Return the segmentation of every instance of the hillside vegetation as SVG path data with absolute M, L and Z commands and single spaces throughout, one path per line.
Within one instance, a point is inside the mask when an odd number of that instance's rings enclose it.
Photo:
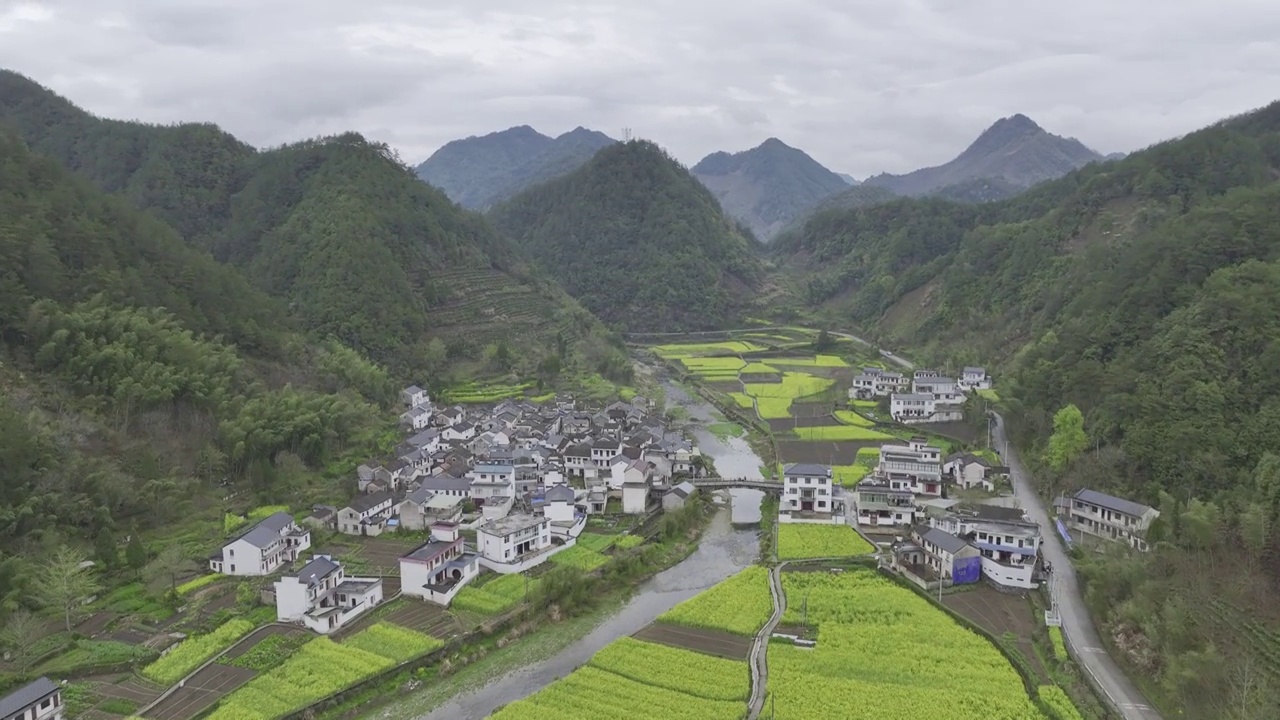
M 109 192 L 119 194 L 167 223 L 191 244 L 209 251 L 215 259 L 241 268 L 256 288 L 282 299 L 302 329 L 321 337 L 331 337 L 389 366 L 398 376 L 434 376 L 459 363 L 483 363 L 500 343 L 520 346 L 519 358 L 531 368 L 549 355 L 564 355 L 567 363 L 579 358 L 587 371 L 625 372 L 625 361 L 592 317 L 551 282 L 531 269 L 521 254 L 484 219 L 456 208 L 442 193 L 422 183 L 384 146 L 351 133 L 259 152 L 210 125 L 151 126 L 96 118 L 22 76 L 0 71 L 0 119 L 14 126 L 37 153 L 47 154 Z
M 732 321 L 747 309 L 745 303 L 761 283 L 763 271 L 751 240 L 723 215 L 714 197 L 683 168 L 656 145 L 637 140 L 603 149 L 587 165 L 571 174 L 531 189 L 492 210 L 492 221 L 600 319 L 634 330 L 673 331 L 716 327 Z
M 1280 387 L 1273 369 L 1280 366 L 1280 115 L 1278 104 L 1113 162 L 1092 165 L 1011 200 L 984 206 L 958 205 L 939 200 L 900 200 L 883 206 L 821 214 L 776 248 L 800 294 L 841 324 L 864 327 L 886 347 L 914 347 L 923 361 L 998 365 L 1001 390 L 1021 442 L 1037 448 L 1050 433 L 1053 412 L 1072 403 L 1084 412 L 1091 451 L 1059 473 L 1043 466 L 1039 475 L 1053 494 L 1086 485 L 1157 505 L 1164 513 L 1150 539 L 1163 542 L 1148 558 L 1093 558 L 1083 567 L 1091 604 L 1137 675 L 1156 678 L 1153 694 L 1166 706 L 1196 717 L 1225 716 L 1216 701 L 1244 693 L 1250 703 L 1280 691 L 1280 664 L 1238 629 L 1252 622 L 1276 632 L 1280 619 L 1269 612 L 1280 586 L 1276 524 L 1280 519 Z M 1274 669 L 1269 685 L 1243 687 L 1228 669 L 1255 665 Z M 1186 623 L 1186 612 L 1207 602 L 1210 595 L 1226 609 L 1214 617 Z
M 532 186 L 577 169 L 601 149 L 616 142 L 604 134 L 580 127 L 554 138 L 539 133 L 529 126 L 520 126 L 482 136 L 465 138 L 447 143 L 414 169 L 418 177 L 445 192 L 452 200 L 469 209 L 483 210 Z

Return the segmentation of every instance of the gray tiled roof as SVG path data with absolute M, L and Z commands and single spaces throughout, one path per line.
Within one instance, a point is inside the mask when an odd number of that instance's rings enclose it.
M 1139 517 L 1152 508 L 1146 505 L 1108 495 L 1104 493 L 1086 489 L 1082 489 L 1075 494 L 1075 499 L 1124 514 Z
M 937 546 L 943 550 L 954 555 L 968 545 L 967 542 L 951 534 L 939 529 L 930 527 L 931 528 L 922 528 L 918 531 L 922 540 L 929 542 Z
M 819 477 L 829 477 L 831 473 L 831 467 L 824 465 L 800 463 L 793 463 L 784 467 L 784 476 Z
M 58 690 L 58 686 L 47 677 L 42 677 L 20 688 L 14 692 L 0 699 L 0 718 L 5 718 L 15 715 L 41 700 L 52 693 Z

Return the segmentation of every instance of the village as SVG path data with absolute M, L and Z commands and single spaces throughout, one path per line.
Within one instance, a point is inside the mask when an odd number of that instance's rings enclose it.
M 452 608 L 467 587 L 481 586 L 463 606 L 497 613 L 514 606 L 544 565 L 576 552 L 595 557 L 608 543 L 643 542 L 640 528 L 664 512 L 677 511 L 702 490 L 733 486 L 740 481 L 715 477 L 697 444 L 663 417 L 663 408 L 640 395 L 599 408 L 585 409 L 566 395 L 541 405 L 515 398 L 489 406 L 438 406 L 424 389 L 412 385 L 400 392 L 403 439 L 390 454 L 360 464 L 351 480 L 357 491 L 345 505 L 317 505 L 307 513 L 272 512 L 233 534 L 207 561 L 208 576 L 255 580 L 262 602 L 288 637 L 334 637 L 358 646 L 364 634 L 395 633 L 419 638 L 414 658 L 457 636 L 453 624 L 439 624 L 440 613 L 407 606 Z M 898 426 L 921 429 L 856 451 L 875 457 L 855 479 L 834 465 L 806 462 L 783 463 L 776 480 L 742 482 L 778 496 L 778 527 L 839 526 L 871 552 L 877 567 L 938 595 L 982 583 L 1002 593 L 1024 594 L 1045 584 L 1053 570 L 1041 556 L 1041 528 L 1017 505 L 999 452 L 988 447 L 945 453 L 931 429 L 962 418 L 967 398 L 991 389 L 992 379 L 983 368 L 965 367 L 956 379 L 927 368 L 905 375 L 870 365 L 853 374 L 844 393 L 853 412 L 872 418 L 883 408 Z M 1068 545 L 1115 541 L 1145 551 L 1145 533 L 1159 512 L 1138 503 L 1086 489 L 1056 499 L 1054 529 Z M 146 694 L 146 718 L 188 720 L 231 695 L 218 712 L 235 718 L 237 690 L 254 676 L 227 674 L 216 692 L 208 690 L 200 673 L 230 673 L 233 661 L 187 667 L 196 672 L 168 689 Z M 62 720 L 62 686 L 43 676 L 0 700 L 3 720 Z M 343 551 L 354 546 L 381 554 L 377 563 L 348 562 Z M 401 608 L 382 620 L 368 620 L 393 598 Z M 587 531 L 589 524 L 609 522 L 610 536 Z M 155 663 L 181 654 L 182 642 Z M 520 583 L 507 588 L 498 577 Z

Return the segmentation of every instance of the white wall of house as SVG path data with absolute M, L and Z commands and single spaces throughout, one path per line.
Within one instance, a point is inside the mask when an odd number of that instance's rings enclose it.
M 538 524 L 504 535 L 493 534 L 482 527 L 477 530 L 477 543 L 482 557 L 498 562 L 507 563 L 515 561 L 520 555 L 545 549 L 551 545 L 549 522 L 544 516 Z M 526 546 L 527 550 L 521 553 L 520 546 Z
M 629 482 L 622 486 L 622 506 L 624 514 L 643 514 L 647 509 L 649 490 L 649 483 L 641 481 L 637 483 Z
M 548 502 L 543 509 L 543 513 L 549 522 L 573 522 L 576 512 L 576 508 L 573 503 L 561 502 Z
M 1030 564 L 1020 566 L 1003 564 L 984 556 L 981 560 L 981 567 L 983 575 L 1002 586 L 1026 589 L 1033 589 L 1039 585 L 1032 580 L 1034 567 Z
M 833 480 L 829 478 L 801 477 L 793 477 L 785 476 L 781 507 L 783 511 L 826 513 L 832 512 L 833 502 Z

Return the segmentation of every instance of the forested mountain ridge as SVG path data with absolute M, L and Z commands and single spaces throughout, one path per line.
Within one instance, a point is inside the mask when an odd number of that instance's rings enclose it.
M 105 195 L 52 160 L 35 155 L 15 134 L 0 132 L 0 424 L 0 564 L 15 555 L 45 552 L 65 538 L 95 545 L 100 563 L 110 568 L 119 562 L 117 539 L 134 528 L 144 530 L 178 520 L 225 478 L 248 480 L 245 488 L 280 501 L 327 497 L 336 485 L 315 491 L 305 485 L 310 473 L 344 452 L 369 452 L 397 387 L 383 370 L 336 343 L 314 343 L 291 329 L 284 304 L 254 289 L 233 269 L 188 246 L 170 227 L 119 199 Z M 7 603 L 20 589 L 0 578 L 0 599 Z
M 898 195 L 917 196 L 938 194 L 962 201 L 985 201 L 1009 197 L 1038 183 L 1059 177 L 1088 163 L 1103 160 L 1102 156 L 1073 138 L 1064 138 L 1047 132 L 1025 115 L 1017 114 L 999 120 L 986 130 L 954 160 L 940 166 L 920 169 L 904 175 L 882 174 L 868 178 L 863 184 L 886 188 Z M 962 189 L 948 190 L 954 186 L 966 186 L 976 180 L 992 181 L 984 194 Z
M 1072 403 L 1083 412 L 1089 450 L 1060 465 L 1040 463 L 1036 473 L 1053 494 L 1087 486 L 1158 506 L 1163 515 L 1148 537 L 1157 547 L 1147 556 L 1088 555 L 1080 567 L 1092 609 L 1134 674 L 1153 679 L 1154 696 L 1167 713 L 1198 717 L 1268 717 L 1280 686 L 1243 683 L 1235 671 L 1246 666 L 1280 672 L 1252 638 L 1280 638 L 1280 619 L 1267 612 L 1280 594 L 1280 532 L 1280 386 L 1273 368 L 1280 367 L 1280 115 L 1279 103 L 1114 161 L 1090 165 L 1012 199 L 975 207 L 926 198 L 818 216 L 774 248 L 803 295 L 842 326 L 862 327 L 886 347 L 913 347 L 924 361 L 994 366 L 1012 425 L 1024 445 L 1043 448 L 1057 410 Z M 1215 608 L 1194 623 L 1187 618 L 1199 607 Z
M 482 360 L 498 342 L 522 343 L 522 356 L 533 368 L 545 354 L 582 350 L 592 369 L 624 367 L 621 353 L 606 346 L 597 322 L 555 284 L 534 274 L 521 254 L 484 219 L 455 207 L 441 192 L 422 183 L 385 147 L 352 133 L 259 152 L 210 125 L 155 126 L 96 118 L 20 75 L 0 71 L 0 120 L 16 127 L 31 145 L 107 190 L 121 195 L 177 228 L 189 242 L 244 270 L 258 288 L 285 299 L 302 328 L 320 337 L 332 336 L 382 362 L 404 377 L 419 377 Z
M 716 152 L 707 156 L 691 169 L 694 176 L 711 190 L 727 214 L 745 224 L 763 242 L 768 242 L 806 211 L 823 199 L 848 188 L 850 183 L 812 159 L 809 155 L 774 138 L 769 138 L 759 146 L 739 153 Z
M 418 177 L 445 192 L 453 200 L 467 209 L 484 210 L 536 184 L 570 172 L 585 163 L 601 149 L 617 142 L 602 133 L 579 127 L 554 138 L 543 135 L 528 126 L 519 126 L 481 136 L 473 136 L 447 143 L 414 169 Z
M 650 142 L 634 141 L 607 147 L 576 172 L 535 187 L 494 208 L 490 217 L 573 295 L 605 321 L 635 330 L 701 329 L 719 326 L 741 316 L 765 276 L 753 242 L 724 216 L 714 196 L 663 150 Z

